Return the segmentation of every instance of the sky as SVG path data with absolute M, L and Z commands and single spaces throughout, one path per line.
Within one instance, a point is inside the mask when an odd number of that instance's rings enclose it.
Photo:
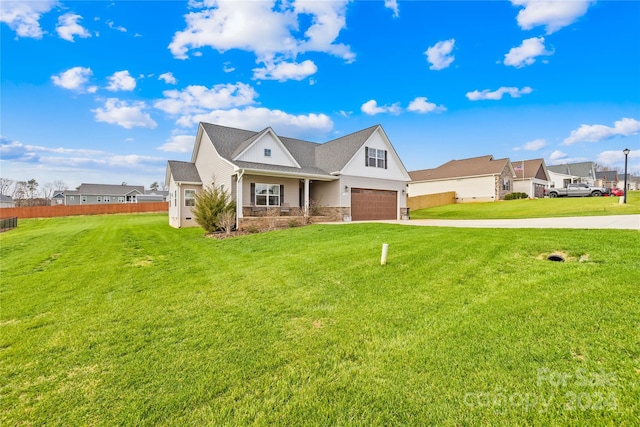
M 590 161 L 611 168 L 624 168 L 624 148 L 632 149 L 628 159 L 630 173 L 640 174 L 640 2 L 599 0 L 423 1 L 382 0 L 378 1 L 215 1 L 1 1 L 0 6 L 0 177 L 16 180 L 36 179 L 40 185 L 62 180 L 69 189 L 85 183 L 145 185 L 164 182 L 167 160 L 190 160 L 199 121 L 258 131 L 270 126 L 280 135 L 322 143 L 380 123 L 408 170 L 433 168 L 452 160 L 488 155 L 516 160 L 543 158 L 548 165 Z

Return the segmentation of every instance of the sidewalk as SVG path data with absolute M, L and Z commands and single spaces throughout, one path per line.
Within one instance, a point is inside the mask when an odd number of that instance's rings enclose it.
M 436 219 L 414 220 L 397 220 L 363 221 L 364 222 L 372 222 L 420 226 L 454 227 L 475 228 L 558 228 L 581 229 L 628 229 L 640 231 L 640 215 L 617 215 L 613 216 L 594 216 L 550 218 L 510 219 L 476 220 L 440 220 Z

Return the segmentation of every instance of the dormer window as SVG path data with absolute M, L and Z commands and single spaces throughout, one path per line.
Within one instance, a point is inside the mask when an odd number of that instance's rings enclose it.
M 264 151 L 264 156 L 267 157 L 271 157 L 271 149 L 265 148 Z

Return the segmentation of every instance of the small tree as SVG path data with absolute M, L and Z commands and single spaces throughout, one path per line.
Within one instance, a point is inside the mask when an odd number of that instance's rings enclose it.
M 235 202 L 231 200 L 230 194 L 226 191 L 215 185 L 215 181 L 209 186 L 205 187 L 202 191 L 198 192 L 195 197 L 195 206 L 192 207 L 192 212 L 197 223 L 208 232 L 214 232 L 221 228 L 219 221 L 219 215 L 224 212 L 228 211 L 235 212 Z
M 235 225 L 235 210 L 225 210 L 218 215 L 217 223 L 219 228 L 223 230 L 228 237 L 232 230 Z
M 150 190 L 154 191 L 158 191 L 159 187 L 159 185 L 157 181 L 153 182 L 150 186 Z

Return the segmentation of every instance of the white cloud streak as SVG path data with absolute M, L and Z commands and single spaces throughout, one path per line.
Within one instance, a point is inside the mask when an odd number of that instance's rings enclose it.
M 95 115 L 95 120 L 99 122 L 105 122 L 111 124 L 115 124 L 128 129 L 136 127 L 150 128 L 152 129 L 157 127 L 157 123 L 151 119 L 150 115 L 144 111 L 147 107 L 144 102 L 133 102 L 129 103 L 115 98 L 108 98 L 105 102 L 103 107 L 92 110 Z
M 154 107 L 170 114 L 180 114 L 203 113 L 209 110 L 215 110 L 250 105 L 255 103 L 255 99 L 258 95 L 251 86 L 243 83 L 238 83 L 234 84 L 220 84 L 209 88 L 197 85 L 189 86 L 182 90 L 169 90 L 162 92 L 165 98 L 156 102 Z
M 136 86 L 136 79 L 130 75 L 128 70 L 121 71 L 115 72 L 112 76 L 108 77 L 109 85 L 105 88 L 110 91 L 132 91 Z
M 399 114 L 401 111 L 401 109 L 398 102 L 391 105 L 379 106 L 377 105 L 377 101 L 372 99 L 364 103 L 361 107 L 361 111 L 368 115 L 375 115 L 383 113 Z
M 83 18 L 79 15 L 72 13 L 66 13 L 58 18 L 58 23 L 56 27 L 56 30 L 60 38 L 71 42 L 75 41 L 74 37 L 86 38 L 91 37 L 91 35 L 88 30 L 81 26 L 81 25 L 77 22 Z
M 173 84 L 174 86 L 177 82 L 177 80 L 170 71 L 166 73 L 164 73 L 159 76 L 158 79 L 163 81 L 168 84 Z
M 427 97 L 417 97 L 409 103 L 407 110 L 413 112 L 424 114 L 434 112 L 442 112 L 447 110 L 443 105 L 439 105 L 439 106 L 434 103 L 428 102 Z
M 97 88 L 96 86 L 85 87 L 85 85 L 94 72 L 89 68 L 77 66 L 67 70 L 57 75 L 50 77 L 55 85 L 66 89 L 81 92 L 87 92 L 92 93 L 96 92 Z
M 157 149 L 166 152 L 172 152 L 187 153 L 192 151 L 193 149 L 195 139 L 193 135 L 172 135 L 170 139 L 169 139 L 162 145 Z
M 582 124 L 579 128 L 572 131 L 569 137 L 568 137 L 563 141 L 562 145 L 571 145 L 580 142 L 597 142 L 617 136 L 628 136 L 636 134 L 640 131 L 640 121 L 630 118 L 623 118 L 620 120 L 615 122 L 613 127 L 598 124 L 590 125 Z
M 317 67 L 313 61 L 309 60 L 306 60 L 301 63 L 290 62 L 266 63 L 264 67 L 254 69 L 254 79 L 265 80 L 276 80 L 282 82 L 289 80 L 297 80 L 299 81 L 317 72 Z
M 509 52 L 505 55 L 504 64 L 508 66 L 512 66 L 516 68 L 520 68 L 534 64 L 538 56 L 548 56 L 553 54 L 555 52 L 546 50 L 544 43 L 545 41 L 544 37 L 532 37 L 534 38 L 525 39 L 520 46 L 511 48 Z
M 432 65 L 428 68 L 432 70 L 440 70 L 446 68 L 454 61 L 455 57 L 451 53 L 455 44 L 455 39 L 451 39 L 437 42 L 434 46 L 429 47 L 425 52 L 428 62 Z
M 14 31 L 18 37 L 25 37 L 38 39 L 42 38 L 44 33 L 39 23 L 41 16 L 51 10 L 58 4 L 57 0 L 45 0 L 36 2 L 26 1 L 3 1 L 0 1 L 0 21 L 5 23 Z
M 547 146 L 546 140 L 542 139 L 537 139 L 527 142 L 519 147 L 514 148 L 515 151 L 521 151 L 519 150 L 530 151 L 537 151 Z
M 568 1 L 548 0 L 511 0 L 512 5 L 524 7 L 519 12 L 517 16 L 518 25 L 524 30 L 529 30 L 538 26 L 546 26 L 546 34 L 550 34 L 558 30 L 571 24 L 586 13 L 588 8 L 595 3 L 595 0 L 572 0 Z
M 467 98 L 472 101 L 487 100 L 501 100 L 504 94 L 509 94 L 513 98 L 518 98 L 523 95 L 532 93 L 532 88 L 527 86 L 520 89 L 516 87 L 501 87 L 494 91 L 487 89 L 480 91 L 476 90 L 472 92 L 468 92 L 466 95 Z

